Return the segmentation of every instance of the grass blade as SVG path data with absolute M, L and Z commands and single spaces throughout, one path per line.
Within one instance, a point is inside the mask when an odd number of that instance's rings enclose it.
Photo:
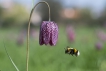
M 17 67 L 10 56 L 7 51 L 4 41 L 3 42 L 6 53 L 10 60 L 13 65 L 17 71 L 19 71 L 18 67 Z

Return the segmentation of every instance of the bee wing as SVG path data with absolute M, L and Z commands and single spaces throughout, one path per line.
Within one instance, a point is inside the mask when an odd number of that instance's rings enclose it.
M 63 49 L 67 50 L 66 49 L 71 47 L 67 46 L 67 47 Z
M 68 45 L 66 48 L 70 48 Z

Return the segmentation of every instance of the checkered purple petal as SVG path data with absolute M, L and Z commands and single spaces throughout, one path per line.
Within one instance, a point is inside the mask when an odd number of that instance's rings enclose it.
M 58 27 L 56 23 L 52 22 L 51 23 L 51 39 L 52 45 L 56 45 L 58 38 Z
M 46 21 L 44 23 L 46 24 L 44 25 L 42 30 L 43 32 L 43 40 L 45 45 L 47 45 L 50 41 L 50 35 L 51 27 L 50 22 Z

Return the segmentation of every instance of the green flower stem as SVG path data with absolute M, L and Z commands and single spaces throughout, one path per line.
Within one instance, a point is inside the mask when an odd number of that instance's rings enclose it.
M 45 1 L 40 1 L 42 2 L 38 2 L 32 9 L 30 14 L 28 26 L 27 39 L 27 46 L 26 59 L 26 71 L 28 71 L 28 67 L 29 63 L 28 65 L 29 59 L 29 33 L 30 29 L 31 17 L 36 6 L 41 3 L 44 3 L 48 6 L 49 10 L 49 22 L 51 20 L 50 15 L 50 8 L 49 4 Z
M 32 0 L 32 9 L 34 5 L 34 0 Z

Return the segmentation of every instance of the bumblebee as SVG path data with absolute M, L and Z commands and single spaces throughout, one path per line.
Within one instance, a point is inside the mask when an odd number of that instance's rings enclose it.
M 71 49 L 68 45 L 66 49 L 65 47 L 65 54 L 69 54 L 70 56 L 70 53 L 73 57 L 73 55 L 78 56 L 80 55 L 80 52 L 76 49 L 72 48 Z

